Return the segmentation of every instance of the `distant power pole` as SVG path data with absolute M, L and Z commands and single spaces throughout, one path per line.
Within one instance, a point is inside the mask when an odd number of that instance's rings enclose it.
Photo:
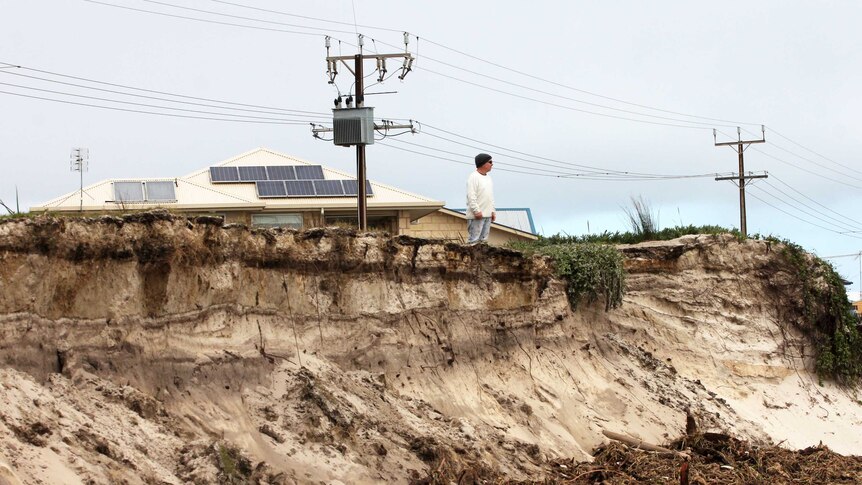
M 759 140 L 741 140 L 741 129 L 737 126 L 738 137 L 738 141 L 717 143 L 716 129 L 713 130 L 714 134 L 715 146 L 731 146 L 736 145 L 738 154 L 739 170 L 738 174 L 728 177 L 716 177 L 715 181 L 728 180 L 735 180 L 739 188 L 740 222 L 740 231 L 744 239 L 747 236 L 745 189 L 747 181 L 753 179 L 768 178 L 766 174 L 755 175 L 750 173 L 745 176 L 744 165 L 744 150 L 753 143 L 765 143 L 765 126 L 762 125 L 762 138 Z
M 80 173 L 80 212 L 83 212 L 83 172 L 88 171 L 88 160 L 89 152 L 88 148 L 74 148 L 71 150 L 70 161 L 70 168 L 72 172 L 76 171 Z
M 385 79 L 387 59 L 396 58 L 403 59 L 401 74 L 397 77 L 402 81 L 411 70 L 413 58 L 408 49 L 409 34 L 405 31 L 404 36 L 405 53 L 363 55 L 364 35 L 358 34 L 359 53 L 351 56 L 329 56 L 330 38 L 326 37 L 325 44 L 327 52 L 327 72 L 330 84 L 334 84 L 339 61 L 354 74 L 355 94 L 355 108 L 353 108 L 353 97 L 349 94 L 345 101 L 347 108 L 341 108 L 342 99 L 340 95 L 335 101 L 333 128 L 313 127 L 312 132 L 316 138 L 322 132 L 333 132 L 333 140 L 336 145 L 345 146 L 356 146 L 357 180 L 357 210 L 358 226 L 360 230 L 367 230 L 367 202 L 365 145 L 374 143 L 374 129 L 408 129 L 414 132 L 413 124 L 399 125 L 388 123 L 381 125 L 375 125 L 373 119 L 373 107 L 364 107 L 364 60 L 374 59 L 379 73 L 377 81 L 381 84 Z M 353 69 L 347 62 L 353 60 Z

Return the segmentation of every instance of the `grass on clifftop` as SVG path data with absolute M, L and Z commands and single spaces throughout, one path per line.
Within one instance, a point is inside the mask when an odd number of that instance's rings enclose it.
M 576 236 L 565 234 L 560 234 L 544 237 L 530 243 L 537 246 L 561 244 L 599 243 L 608 244 L 634 244 L 647 241 L 664 240 L 669 240 L 687 235 L 710 234 L 732 234 L 740 238 L 739 230 L 713 225 L 704 225 L 700 226 L 688 225 L 667 228 L 650 232 L 639 231 L 613 232 L 605 231 L 601 233 Z

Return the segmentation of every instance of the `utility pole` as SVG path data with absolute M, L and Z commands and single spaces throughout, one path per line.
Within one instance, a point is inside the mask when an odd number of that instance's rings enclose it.
M 72 148 L 70 156 L 70 170 L 79 172 L 80 176 L 80 202 L 79 211 L 83 213 L 83 172 L 87 171 L 88 167 L 88 157 L 89 153 L 88 148 Z
M 357 180 L 357 209 L 358 227 L 361 232 L 367 230 L 367 198 L 365 182 L 367 178 L 366 175 L 365 143 L 357 143 L 356 148 Z M 361 53 L 354 56 L 354 64 L 356 103 L 357 108 L 364 107 L 363 57 Z
M 738 174 L 728 177 L 716 177 L 715 181 L 728 180 L 735 180 L 739 188 L 740 222 L 740 231 L 743 238 L 747 238 L 746 210 L 745 195 L 745 188 L 747 181 L 752 179 L 767 178 L 766 174 L 757 175 L 753 174 L 745 175 L 744 166 L 744 152 L 751 144 L 758 143 L 765 143 L 765 126 L 762 125 L 762 138 L 759 140 L 741 140 L 741 129 L 737 126 L 738 137 L 738 141 L 717 143 L 717 131 L 713 129 L 715 146 L 731 146 L 736 145 L 738 156 L 739 170 Z
M 352 108 L 353 98 L 350 94 L 346 99 L 347 108 L 341 108 L 342 99 L 340 95 L 335 101 L 333 128 L 317 127 L 313 125 L 312 132 L 315 137 L 324 132 L 334 132 L 334 143 L 343 146 L 356 145 L 357 183 L 357 216 L 359 229 L 363 231 L 367 230 L 366 152 L 365 146 L 374 142 L 373 134 L 375 129 L 408 129 L 415 134 L 413 124 L 399 125 L 384 122 L 381 126 L 373 123 L 373 108 L 364 106 L 364 60 L 375 59 L 378 73 L 378 83 L 382 83 L 385 79 L 387 59 L 395 58 L 404 59 L 398 79 L 402 80 L 412 68 L 413 58 L 408 49 L 409 34 L 405 31 L 404 36 L 405 53 L 363 55 L 362 50 L 364 39 L 363 34 L 358 34 L 359 53 L 352 56 L 329 56 L 330 38 L 326 37 L 325 44 L 327 52 L 327 72 L 330 84 L 334 84 L 339 61 L 354 74 L 355 98 L 356 108 Z M 347 62 L 353 60 L 353 69 Z M 356 114 L 346 113 L 352 109 Z

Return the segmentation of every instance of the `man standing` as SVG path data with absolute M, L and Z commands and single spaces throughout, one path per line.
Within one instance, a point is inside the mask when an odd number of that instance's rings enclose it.
M 469 175 L 467 182 L 467 197 L 466 212 L 467 220 L 468 244 L 488 240 L 491 224 L 496 219 L 495 206 L 493 194 L 493 184 L 491 178 L 488 174 L 492 169 L 493 163 L 491 155 L 484 153 L 480 153 L 475 158 L 476 170 Z

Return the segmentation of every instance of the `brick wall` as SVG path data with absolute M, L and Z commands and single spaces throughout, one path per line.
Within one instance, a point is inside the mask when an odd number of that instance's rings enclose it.
M 411 223 L 409 219 L 409 213 L 401 212 L 399 219 L 399 233 L 422 238 L 445 239 L 456 241 L 466 241 L 467 236 L 466 229 L 466 221 L 457 217 L 446 214 L 438 211 L 427 215 L 417 220 L 416 223 Z

